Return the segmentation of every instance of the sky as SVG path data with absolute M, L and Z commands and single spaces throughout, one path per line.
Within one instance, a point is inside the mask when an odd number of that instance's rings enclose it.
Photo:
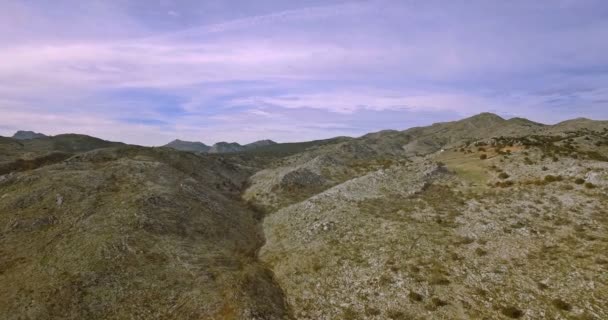
M 465 0 L 426 0 L 298 1 L 268 0 L 1 0 L 0 5 L 0 135 L 9 136 L 17 130 L 31 130 L 48 134 L 83 133 L 111 140 L 144 145 L 162 145 L 174 139 L 212 143 L 222 141 L 245 143 L 268 138 L 279 142 L 300 141 L 341 136 L 356 136 L 385 129 L 403 129 L 467 117 L 482 112 L 492 112 L 505 117 L 524 117 L 547 124 L 574 118 L 608 119 L 608 2 L 601 0 Z

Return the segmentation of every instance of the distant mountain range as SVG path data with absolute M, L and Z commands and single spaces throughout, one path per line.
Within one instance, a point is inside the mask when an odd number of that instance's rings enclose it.
M 216 143 L 212 146 L 209 146 L 201 142 L 187 141 L 177 139 L 163 146 L 177 150 L 199 153 L 230 153 L 248 151 L 263 147 L 275 145 L 278 144 L 271 140 L 260 140 L 244 145 L 234 142 L 230 143 L 226 142 L 220 142 Z M 13 139 L 20 140 L 29 140 L 45 138 L 50 138 L 51 136 L 31 131 L 18 130 L 12 137 Z
M 182 151 L 187 151 L 201 153 L 229 153 L 246 151 L 277 144 L 277 143 L 271 140 L 261 140 L 245 145 L 241 145 L 235 142 L 230 143 L 226 142 L 219 142 L 211 146 L 205 145 L 204 143 L 187 141 L 177 139 L 163 146 L 166 147 Z

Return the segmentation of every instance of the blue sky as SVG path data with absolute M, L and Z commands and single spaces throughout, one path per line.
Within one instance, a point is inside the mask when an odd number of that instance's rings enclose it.
M 53 134 L 73 132 L 144 145 L 161 145 L 175 138 L 205 142 L 234 141 L 245 143 L 268 138 L 278 141 L 298 141 L 346 135 L 351 137 L 383 129 L 399 129 L 457 119 L 486 111 L 508 117 L 519 116 L 549 124 L 576 117 L 608 119 L 608 3 L 600 0 L 502 1 L 403 1 L 295 1 L 95 0 L 81 1 L 3 0 L 0 5 L 0 135 L 10 135 L 19 128 Z

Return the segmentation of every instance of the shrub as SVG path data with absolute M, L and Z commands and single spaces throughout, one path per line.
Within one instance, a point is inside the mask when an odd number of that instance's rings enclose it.
M 419 302 L 423 301 L 424 297 L 420 294 L 412 291 L 410 291 L 408 295 L 409 299 L 414 302 Z
M 495 183 L 495 187 L 506 188 L 510 187 L 514 185 L 514 182 L 509 180 L 505 181 L 500 181 Z
M 524 313 L 523 311 L 513 306 L 502 307 L 501 310 L 502 314 L 510 318 L 519 318 L 523 317 Z
M 487 155 L 486 154 L 482 154 L 481 156 L 480 154 L 480 159 L 483 160 L 487 159 Z
M 560 299 L 553 299 L 552 302 L 553 306 L 561 310 L 568 311 L 572 310 L 572 306 L 568 303 Z
M 591 189 L 595 188 L 595 185 L 593 183 L 587 182 L 586 184 L 585 182 L 585 187 L 589 189 Z
M 475 251 L 476 255 L 480 256 L 484 256 L 487 255 L 487 251 L 484 250 L 478 247 Z
M 575 179 L 574 183 L 575 181 L 575 183 L 580 185 L 585 183 L 585 180 L 581 178 L 576 178 L 578 179 Z
M 371 307 L 366 307 L 365 310 L 365 314 L 369 316 L 376 316 L 381 314 L 381 311 L 375 308 Z
M 439 275 L 435 274 L 437 275 L 432 275 L 430 279 L 429 278 L 429 283 L 432 285 L 449 285 L 450 283 L 450 281 L 445 277 L 441 275 Z
M 432 300 L 432 304 L 437 307 L 447 306 L 449 303 L 443 300 L 436 297 L 433 297 Z
M 400 320 L 411 319 L 411 315 L 407 315 L 403 312 L 398 310 L 388 310 L 387 313 L 386 312 L 388 318 L 394 320 Z
M 502 179 L 505 180 L 503 179 L 508 179 L 510 177 L 507 173 L 503 172 L 501 172 L 498 176 L 498 178 Z
M 549 170 L 548 167 L 544 166 L 540 169 L 543 171 L 548 171 Z
M 349 307 L 343 310 L 343 319 L 348 320 L 354 319 L 358 319 L 359 317 L 358 313 L 353 309 Z
M 549 183 L 558 181 L 562 181 L 564 179 L 560 176 L 558 176 L 548 175 L 544 177 L 545 182 Z

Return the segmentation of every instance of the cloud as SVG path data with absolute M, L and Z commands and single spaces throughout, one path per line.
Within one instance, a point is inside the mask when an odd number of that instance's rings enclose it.
M 608 37 L 608 7 L 602 2 L 494 2 L 480 1 L 440 3 L 429 1 L 385 1 L 322 2 L 310 6 L 267 0 L 253 6 L 244 1 L 235 3 L 180 1 L 160 5 L 127 0 L 93 1 L 74 7 L 75 1 L 61 0 L 53 8 L 43 3 L 7 1 L 0 4 L 0 19 L 10 22 L 0 25 L 0 62 L 0 85 L 0 134 L 25 125 L 39 131 L 67 130 L 143 144 L 156 144 L 172 136 L 188 139 L 221 139 L 221 134 L 241 142 L 253 136 L 278 140 L 326 137 L 337 134 L 361 134 L 366 130 L 401 127 L 385 115 L 403 117 L 429 115 L 437 119 L 456 118 L 484 111 L 530 117 L 538 121 L 552 122 L 576 116 L 608 119 L 608 55 L 608 42 L 597 40 Z

